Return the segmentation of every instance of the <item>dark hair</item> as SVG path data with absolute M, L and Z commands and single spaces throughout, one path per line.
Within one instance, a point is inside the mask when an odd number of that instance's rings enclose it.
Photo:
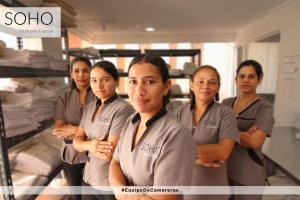
M 263 76 L 263 72 L 261 64 L 254 60 L 246 60 L 241 63 L 239 65 L 236 71 L 236 75 L 238 76 L 238 74 L 241 69 L 242 68 L 246 66 L 250 66 L 254 67 L 255 70 L 258 77 L 258 78 L 262 78 Z
M 221 80 L 219 72 L 218 73 L 217 69 L 210 65 L 201 65 L 203 66 L 198 67 L 192 74 L 190 78 L 191 81 L 194 81 L 194 78 L 196 74 L 200 71 L 204 69 L 207 69 L 211 70 L 217 75 L 217 79 L 219 87 L 221 86 Z M 190 90 L 191 98 L 191 104 L 194 105 L 195 103 L 195 96 L 194 92 Z M 219 93 L 216 93 L 215 98 L 216 101 L 219 101 Z
M 116 82 L 119 78 L 119 74 L 117 69 L 115 65 L 111 62 L 105 60 L 101 60 L 103 61 L 100 61 L 96 63 L 92 66 L 92 70 L 97 67 L 103 69 L 103 70 L 111 75 Z
M 89 59 L 84 57 L 77 57 L 73 58 L 70 64 L 70 68 L 71 72 L 73 70 L 73 66 L 78 62 L 84 62 L 90 69 L 91 67 L 91 63 Z M 72 89 L 76 88 L 76 85 L 74 80 L 72 79 L 70 86 Z
M 133 59 L 129 65 L 128 72 L 128 74 L 130 70 L 133 65 L 137 64 L 148 63 L 153 65 L 157 67 L 159 70 L 160 75 L 162 79 L 162 81 L 165 85 L 167 83 L 170 77 L 169 74 L 168 68 L 166 63 L 162 57 L 158 55 L 152 54 L 141 54 L 137 56 L 133 58 Z M 163 96 L 163 106 L 165 106 L 169 103 L 170 95 L 170 89 L 167 94 Z

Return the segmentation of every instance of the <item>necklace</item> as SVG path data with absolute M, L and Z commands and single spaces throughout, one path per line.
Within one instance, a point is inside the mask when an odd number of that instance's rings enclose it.
M 235 108 L 234 110 L 236 114 L 236 117 L 239 117 L 239 114 L 244 110 L 253 102 L 257 99 L 257 95 L 255 95 L 255 96 L 245 103 L 246 104 L 239 105 L 240 101 L 240 97 L 238 96 L 235 104 Z

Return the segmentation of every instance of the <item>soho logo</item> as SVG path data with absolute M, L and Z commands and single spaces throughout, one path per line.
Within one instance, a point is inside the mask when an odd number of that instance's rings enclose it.
M 33 22 L 37 24 L 35 25 L 39 25 L 41 23 L 44 25 L 50 25 L 53 21 L 53 15 L 49 12 L 44 12 L 40 14 L 39 12 L 31 13 L 33 12 L 28 12 L 26 13 L 22 12 L 18 12 L 14 13 L 9 11 L 5 13 L 5 18 L 8 20 L 4 22 L 7 25 L 11 25 L 14 23 L 17 25 L 22 25 L 26 24 L 31 25 Z
M 20 37 L 61 37 L 61 7 L 0 7 L 0 31 Z

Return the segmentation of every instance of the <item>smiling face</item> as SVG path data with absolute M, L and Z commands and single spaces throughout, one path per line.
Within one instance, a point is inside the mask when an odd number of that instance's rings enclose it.
M 74 81 L 76 85 L 77 88 L 84 88 L 88 87 L 90 83 L 89 84 L 90 72 L 90 68 L 85 62 L 81 61 L 77 61 L 73 66 L 71 70 L 71 77 Z
M 248 93 L 255 93 L 256 91 L 257 86 L 261 83 L 262 78 L 259 78 L 256 72 L 254 67 L 250 65 L 246 66 L 243 66 L 239 71 L 236 78 L 236 82 L 240 92 L 245 94 Z
M 158 67 L 155 66 L 149 63 L 137 63 L 132 65 L 129 71 L 128 80 L 128 92 L 129 98 L 132 104 L 137 112 L 142 113 L 153 116 L 155 114 L 163 107 L 163 96 L 167 94 L 170 88 L 170 81 L 163 83 L 161 75 L 159 71 Z
M 212 101 L 219 90 L 220 86 L 217 73 L 211 69 L 207 68 L 202 68 L 204 69 L 200 69 L 194 76 L 193 79 L 190 84 L 190 88 L 193 92 L 195 96 L 195 100 L 203 102 L 203 103 L 207 103 Z
M 94 67 L 91 72 L 90 83 L 93 93 L 99 98 L 103 101 L 112 96 L 116 93 L 117 81 L 115 81 L 111 74 L 99 67 Z

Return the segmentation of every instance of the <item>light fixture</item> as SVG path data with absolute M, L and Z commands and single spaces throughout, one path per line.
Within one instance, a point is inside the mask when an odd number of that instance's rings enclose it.
M 154 32 L 155 30 L 155 28 L 151 27 L 147 27 L 146 26 L 145 31 L 150 32 Z

